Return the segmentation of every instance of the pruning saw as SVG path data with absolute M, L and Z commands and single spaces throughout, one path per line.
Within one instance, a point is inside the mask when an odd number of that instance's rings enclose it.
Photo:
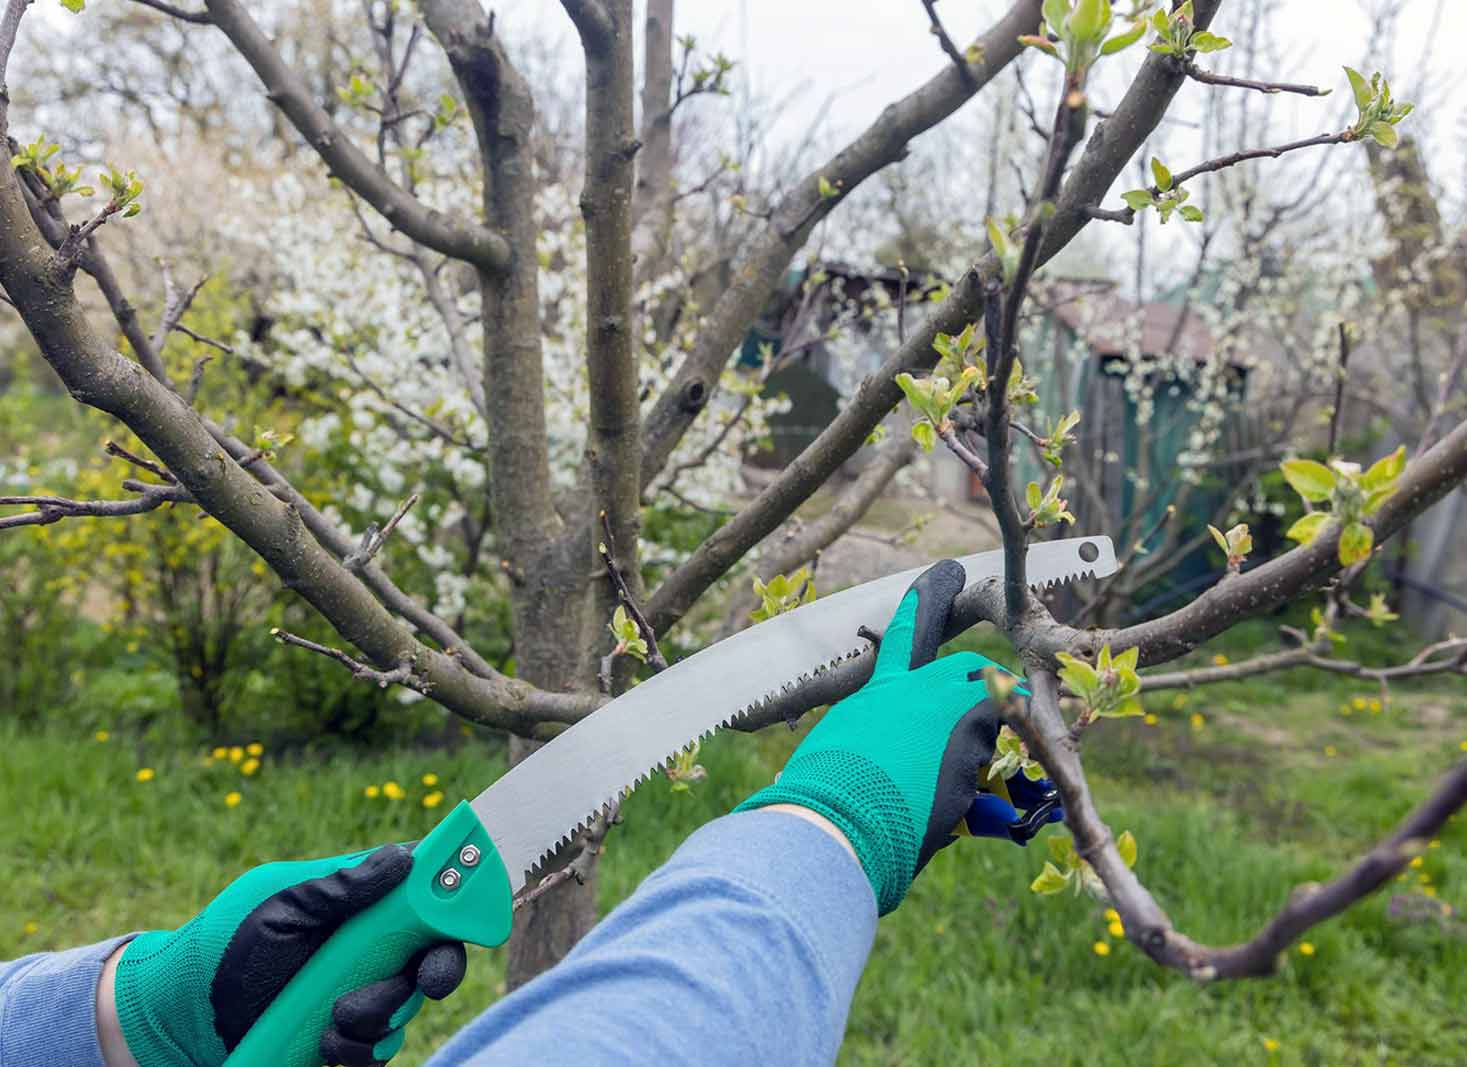
M 510 936 L 513 899 L 533 872 L 595 817 L 691 745 L 817 673 L 858 655 L 866 646 L 857 629 L 886 623 L 923 566 L 850 587 L 769 619 L 700 650 L 632 688 L 557 736 L 469 801 L 461 801 L 415 848 L 409 877 L 380 902 L 349 920 L 317 951 L 273 1001 L 226 1060 L 225 1067 L 317 1067 L 319 1042 L 340 995 L 399 972 L 415 952 L 448 939 L 495 947 Z M 1108 536 L 1061 539 L 1033 545 L 1027 554 L 1027 580 L 1035 589 L 1116 572 L 1116 557 Z M 967 586 L 1003 574 L 1003 552 L 996 550 L 962 557 Z M 1009 829 L 1016 842 L 1032 837 L 1058 800 L 1047 797 L 1048 809 L 1036 809 Z

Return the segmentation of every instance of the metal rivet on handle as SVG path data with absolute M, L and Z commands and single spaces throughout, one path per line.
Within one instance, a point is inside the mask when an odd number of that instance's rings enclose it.
M 1100 555 L 1098 546 L 1091 542 L 1084 542 L 1079 547 L 1079 556 L 1086 562 L 1094 562 Z
M 439 880 L 442 887 L 448 890 L 453 890 L 457 888 L 461 881 L 461 874 L 455 867 L 449 867 L 441 873 Z
M 470 844 L 464 846 L 461 850 L 459 856 L 460 862 L 466 867 L 474 867 L 479 862 L 481 854 L 477 846 Z

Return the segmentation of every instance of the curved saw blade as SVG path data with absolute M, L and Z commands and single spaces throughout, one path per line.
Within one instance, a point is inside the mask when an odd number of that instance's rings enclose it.
M 748 628 L 675 663 L 594 712 L 524 760 L 471 802 L 509 871 L 513 892 L 524 886 L 527 872 L 567 841 L 594 816 L 689 746 L 808 676 L 860 653 L 867 644 L 856 634 L 860 626 L 882 627 L 891 618 L 908 586 L 926 567 L 918 567 L 845 589 Z M 1115 551 L 1108 536 L 1056 540 L 1031 546 L 1027 559 L 1027 579 L 1037 589 L 1086 576 L 1104 577 L 1116 571 Z M 968 585 L 1004 573 L 1001 550 L 962 557 Z

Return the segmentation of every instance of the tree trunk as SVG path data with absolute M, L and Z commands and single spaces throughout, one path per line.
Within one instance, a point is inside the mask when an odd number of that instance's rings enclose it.
M 595 864 L 583 885 L 568 880 L 521 909 L 516 915 L 508 948 L 506 987 L 512 991 L 559 962 L 597 922 Z M 538 748 L 541 744 L 512 736 L 510 743 L 511 765 L 516 765 Z M 561 867 L 572 853 L 570 849 L 564 849 L 538 875 L 542 876 Z

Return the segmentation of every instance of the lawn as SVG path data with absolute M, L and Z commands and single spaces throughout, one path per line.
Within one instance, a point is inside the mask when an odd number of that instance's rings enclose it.
M 1459 1064 L 1467 1057 L 1467 929 L 1458 915 L 1409 922 L 1389 917 L 1393 905 L 1467 908 L 1467 820 L 1456 820 L 1404 881 L 1309 935 L 1273 980 L 1202 987 L 1160 970 L 1109 931 L 1103 904 L 1080 897 L 1038 898 L 1026 889 L 1046 854 L 1041 843 L 1024 850 L 993 842 L 964 842 L 938 856 L 901 909 L 881 924 L 875 953 L 855 1000 L 842 1063 L 881 1064 Z M 34 732 L 0 724 L 0 794 L 6 799 L 0 862 L 10 873 L 0 913 L 0 958 L 91 941 L 119 931 L 180 924 L 239 870 L 272 859 L 319 855 L 420 836 L 460 796 L 471 795 L 504 770 L 502 747 L 478 736 L 455 747 L 381 752 L 264 752 L 256 772 L 202 750 L 157 750 L 108 730 L 108 715 L 99 712 L 86 732 Z M 1411 808 L 1467 744 L 1467 688 L 1458 680 L 1401 687 L 1390 705 L 1372 711 L 1376 691 L 1348 679 L 1299 672 L 1189 695 L 1159 694 L 1147 701 L 1158 722 L 1103 722 L 1087 739 L 1087 758 L 1103 811 L 1115 830 L 1131 829 L 1140 841 L 1139 871 L 1181 927 L 1198 938 L 1225 941 L 1248 936 L 1302 882 L 1327 878 Z M 710 779 L 679 795 L 656 781 L 631 798 L 603 862 L 602 904 L 609 909 L 698 825 L 724 812 L 768 779 L 798 736 L 771 730 L 762 735 L 717 737 L 702 749 Z M 410 1066 L 502 991 L 502 958 L 494 951 L 474 951 L 467 984 L 453 999 L 425 1010 L 398 1062 Z M 1239 655 L 1267 634 L 1257 626 L 1198 656 Z M 381 790 L 391 780 L 405 794 L 396 800 Z M 445 797 L 436 809 L 422 803 L 434 792 Z

